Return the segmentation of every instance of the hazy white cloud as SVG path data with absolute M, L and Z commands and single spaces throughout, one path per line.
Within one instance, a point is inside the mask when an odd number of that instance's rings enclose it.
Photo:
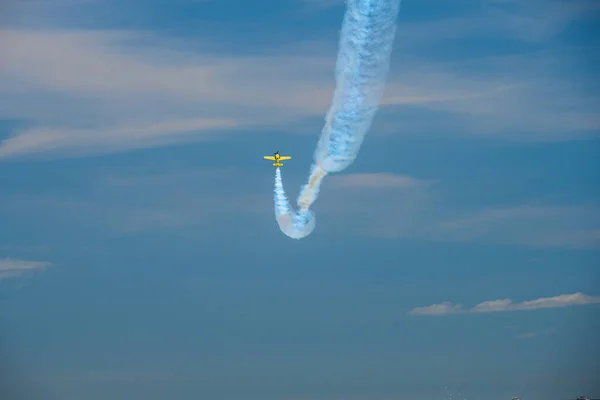
M 193 136 L 197 141 L 201 133 L 215 133 L 223 129 L 235 127 L 237 123 L 232 120 L 195 118 L 197 119 L 169 120 L 136 126 L 125 126 L 103 129 L 83 130 L 34 128 L 22 130 L 18 135 L 4 140 L 0 148 L 0 158 L 16 154 L 22 155 L 30 153 L 46 152 L 58 149 L 64 150 L 76 147 L 80 152 L 84 151 L 95 152 L 129 149 L 162 145 L 180 141 L 187 136 Z
M 417 315 L 431 315 L 429 316 L 442 315 L 455 314 L 464 312 L 460 305 L 455 305 L 449 302 L 444 302 L 446 303 L 435 304 L 425 307 L 419 307 L 412 310 L 410 314 Z
M 503 244 L 535 248 L 600 249 L 600 208 L 590 204 L 579 204 L 571 206 L 561 206 L 537 204 L 526 204 L 470 210 L 460 205 L 448 204 L 446 197 L 435 183 L 437 179 L 420 179 L 408 176 L 389 174 L 374 175 L 368 174 L 329 176 L 316 207 L 327 212 L 332 221 L 325 229 L 331 229 L 340 234 L 345 234 L 350 231 L 363 236 L 392 239 L 413 239 L 442 242 Z M 380 190 L 387 190 L 384 196 Z
M 525 332 L 527 333 L 523 333 L 516 336 L 517 339 L 521 340 L 530 339 L 535 337 L 539 335 L 537 332 Z
M 211 185 L 215 183 L 228 181 L 240 176 L 242 172 L 234 168 L 223 168 L 219 167 L 198 169 L 194 168 L 187 168 L 184 170 L 169 171 L 164 169 L 160 172 L 150 174 L 145 170 L 137 166 L 129 167 L 121 167 L 118 172 L 112 171 L 101 173 L 96 178 L 99 191 L 125 190 L 129 189 L 136 192 L 149 189 L 156 190 L 160 192 L 171 191 L 178 187 L 189 187 Z
M 298 16 L 310 16 L 310 15 L 331 9 L 333 7 L 338 7 L 342 10 L 345 5 L 345 0 L 295 0 L 299 7 L 297 11 Z
M 44 269 L 50 267 L 52 264 L 46 261 L 35 261 L 19 260 L 8 258 L 0 259 L 0 279 L 16 277 L 38 270 Z
M 333 88 L 331 76 L 334 60 L 301 52 L 301 47 L 273 56 L 227 56 L 190 48 L 163 38 L 133 32 L 111 31 L 81 31 L 2 29 L 0 33 L 0 49 L 4 56 L 0 61 L 0 118 L 28 120 L 33 128 L 17 131 L 0 145 L 2 157 L 66 147 L 80 147 L 92 144 L 97 147 L 113 148 L 123 145 L 128 148 L 133 140 L 138 148 L 153 144 L 159 135 L 166 143 L 194 140 L 194 131 L 213 131 L 217 128 L 241 126 L 252 128 L 282 127 L 297 119 L 325 114 Z M 185 129 L 193 134 L 181 135 L 181 125 L 191 125 L 202 125 Z
M 52 1 L 44 0 L 20 0 L 18 5 L 21 7 L 24 6 L 49 6 L 47 5 L 56 6 L 67 6 L 85 4 L 94 3 L 99 0 L 50 0 Z
M 600 248 L 600 209 L 590 205 L 584 205 L 567 207 L 563 206 L 544 206 L 522 205 L 511 207 L 495 208 L 467 213 L 450 218 L 446 216 L 440 216 L 429 224 L 424 236 L 437 240 L 464 242 L 479 241 L 522 245 L 530 247 Z
M 169 96 L 178 101 L 202 101 L 213 103 L 232 103 L 242 105 L 265 105 L 273 107 L 278 104 L 284 109 L 290 107 L 313 111 L 316 106 L 310 92 L 318 89 L 319 79 L 307 87 L 301 82 L 290 81 L 290 77 L 301 78 L 316 74 L 329 78 L 331 70 L 321 70 L 322 63 L 333 64 L 313 55 L 286 51 L 276 56 L 236 56 L 220 55 L 210 51 L 207 44 L 200 40 L 201 49 L 191 48 L 192 43 L 175 43 L 169 39 L 134 31 L 38 30 L 12 29 L 0 29 L 0 48 L 5 56 L 0 61 L 0 69 L 4 72 L 6 84 L 4 91 L 34 89 L 38 95 L 50 91 L 61 93 L 72 93 L 83 96 L 105 96 L 116 102 L 122 96 Z M 294 93 L 297 97 L 277 95 L 283 88 Z M 11 82 L 10 78 L 19 78 L 19 83 Z
M 422 180 L 409 176 L 390 173 L 359 173 L 355 174 L 332 175 L 327 181 L 332 185 L 342 188 L 367 189 L 382 189 L 405 188 L 421 187 L 428 186 L 434 183 L 435 181 Z
M 598 7 L 597 2 L 586 0 L 532 0 L 527 2 L 487 0 L 484 12 L 497 21 L 496 29 L 507 36 L 522 40 L 533 42 L 538 42 L 561 33 L 573 20 Z
M 337 34 L 320 43 L 291 43 L 267 55 L 231 55 L 215 53 L 208 38 L 188 42 L 142 32 L 89 30 L 65 30 L 54 27 L 46 29 L 0 28 L 0 118 L 25 120 L 30 127 L 16 130 L 0 144 L 0 158 L 50 151 L 111 151 L 192 141 L 211 133 L 222 133 L 233 128 L 297 131 L 303 120 L 324 116 L 331 101 Z M 459 61 L 440 62 L 421 52 L 410 50 L 426 48 L 425 44 L 439 45 L 454 38 L 490 32 L 506 36 L 516 31 L 521 40 L 546 40 L 584 10 L 555 0 L 540 15 L 527 6 L 506 9 L 505 5 L 493 4 L 463 18 L 414 23 L 400 22 L 395 59 L 403 60 L 393 67 L 383 102 L 384 109 L 374 125 L 373 133 L 427 132 L 442 129 L 450 133 L 497 134 L 530 139 L 570 139 L 576 134 L 600 130 L 600 119 L 596 112 L 599 103 L 597 94 L 585 93 L 586 78 L 580 74 L 565 80 L 566 60 L 573 59 L 560 53 L 524 54 L 508 57 L 473 57 Z M 432 118 L 416 117 L 400 112 L 408 107 L 418 107 L 434 113 Z M 199 128 L 182 129 L 173 126 L 199 122 Z M 334 2 L 325 0 L 312 2 L 321 5 Z M 531 21 L 539 21 L 536 29 Z
M 297 0 L 300 4 L 305 4 L 320 8 L 325 8 L 333 6 L 344 5 L 344 0 Z
M 467 0 L 456 0 L 453 4 L 464 5 L 475 5 L 469 18 L 454 18 L 431 22 L 426 27 L 431 28 L 432 24 L 436 23 L 440 24 L 445 23 L 451 29 L 447 30 L 450 35 L 458 33 L 462 36 L 467 33 L 496 32 L 500 34 L 532 41 L 558 33 L 565 28 L 569 21 L 584 13 L 599 8 L 598 3 L 593 0 L 530 0 L 526 2 L 515 0 L 483 0 L 479 1 Z M 296 0 L 302 4 L 306 4 L 321 8 L 325 8 L 344 4 L 344 0 Z M 446 0 L 423 0 L 419 2 L 434 8 L 436 4 L 446 3 Z M 408 6 L 401 4 L 401 13 L 403 8 Z
M 170 200 L 160 197 L 158 202 L 154 201 L 146 202 L 141 206 L 135 208 L 131 207 L 116 206 L 111 208 L 101 207 L 100 212 L 107 215 L 106 220 L 101 222 L 112 231 L 123 233 L 130 233 L 144 231 L 156 231 L 178 229 L 186 227 L 213 227 L 203 232 L 214 232 L 224 229 L 231 229 L 241 217 L 261 215 L 263 221 L 271 222 L 272 204 L 265 200 L 264 196 L 254 195 L 241 195 L 231 196 L 221 193 L 210 195 L 194 192 L 178 193 Z
M 554 140 L 577 139 L 582 136 L 600 131 L 600 117 L 595 111 L 600 105 L 600 96 L 588 88 L 593 79 L 587 75 L 569 74 L 564 71 L 579 68 L 576 55 L 541 52 L 506 56 L 489 56 L 443 62 L 428 62 L 415 60 L 407 65 L 396 68 L 396 78 L 389 83 L 383 103 L 386 107 L 402 110 L 403 106 L 415 106 L 434 112 L 431 120 L 421 117 L 415 121 L 410 115 L 401 114 L 402 123 L 390 123 L 391 128 L 399 132 L 426 133 L 434 129 L 457 134 L 500 135 L 513 140 Z
M 532 338 L 550 334 L 554 331 L 552 329 L 548 329 L 540 332 L 526 332 L 516 335 L 516 339 L 521 340 L 532 339 Z
M 80 180 L 85 183 L 85 189 L 67 193 L 57 190 L 42 194 L 14 191 L 0 197 L 0 220 L 9 215 L 26 215 L 39 223 L 51 226 L 62 223 L 66 220 L 71 221 L 67 229 L 76 231 L 82 228 L 97 229 L 119 235 L 143 231 L 166 231 L 191 227 L 212 227 L 198 231 L 209 233 L 232 229 L 233 225 L 239 225 L 240 218 L 251 217 L 259 215 L 268 227 L 272 227 L 272 198 L 261 189 L 258 193 L 251 188 L 270 183 L 262 178 L 243 170 L 217 166 L 205 169 L 196 166 L 171 164 L 158 166 L 153 162 L 141 162 L 130 165 L 117 167 L 107 164 L 83 173 Z M 236 187 L 233 192 L 231 185 L 232 180 L 249 183 L 245 188 Z
M 519 310 L 530 310 L 546 308 L 566 307 L 567 306 L 591 304 L 596 303 L 600 303 L 600 297 L 589 296 L 579 292 L 574 294 L 566 294 L 557 296 L 538 299 L 515 304 L 508 304 L 507 306 L 508 310 L 512 309 Z
M 399 26 L 400 37 L 407 37 L 407 43 L 413 42 L 417 46 L 437 41 L 467 37 L 482 37 L 511 38 L 530 43 L 538 43 L 551 38 L 559 34 L 574 20 L 599 7 L 595 0 L 530 0 L 526 2 L 515 0 L 460 0 L 452 3 L 462 6 L 464 11 L 460 15 L 447 18 L 420 21 L 416 23 L 405 22 Z M 425 3 L 431 6 L 441 3 L 447 3 L 443 0 L 424 0 L 420 3 Z
M 473 313 L 486 313 L 541 309 L 550 308 L 568 307 L 573 306 L 600 303 L 600 297 L 590 296 L 579 292 L 572 294 L 563 294 L 558 296 L 541 298 L 533 300 L 516 303 L 509 299 L 501 299 L 482 302 L 469 309 L 465 309 L 459 304 L 453 304 L 448 302 L 422 307 L 417 307 L 410 311 L 410 315 L 421 315 L 425 316 Z
M 427 212 L 436 208 L 436 194 L 433 186 L 437 180 L 390 173 L 372 174 L 363 174 L 333 175 L 326 177 L 318 201 L 315 205 L 315 212 L 330 221 L 320 224 L 322 229 L 342 235 L 350 235 L 392 238 L 415 238 L 419 236 L 424 222 L 427 221 Z
M 330 233 L 392 239 L 414 239 L 426 241 L 505 244 L 537 248 L 595 249 L 600 247 L 600 209 L 592 205 L 563 206 L 523 205 L 459 211 L 445 200 L 437 179 L 389 173 L 359 173 L 355 174 L 336 174 L 326 177 L 315 211 L 323 223 L 320 227 Z M 251 190 L 243 196 L 232 197 L 225 191 L 223 183 L 235 178 L 265 188 L 265 182 L 234 168 L 167 170 L 149 173 L 147 166 L 138 166 L 117 172 L 109 170 L 96 172 L 97 187 L 94 191 L 94 200 L 106 205 L 113 213 L 119 207 L 113 202 L 127 198 L 135 199 L 135 210 L 124 211 L 129 217 L 114 217 L 121 223 L 129 218 L 137 229 L 142 229 L 141 221 L 145 218 L 153 222 L 144 227 L 193 224 L 207 218 L 206 213 L 215 215 L 230 214 L 232 210 L 251 214 L 272 212 L 271 200 Z M 24 200 L 7 199 L 7 205 L 24 204 Z M 64 206 L 71 210 L 79 207 L 70 203 Z M 205 187 L 211 187 L 211 197 L 205 192 Z M 39 209 L 40 205 L 30 206 Z

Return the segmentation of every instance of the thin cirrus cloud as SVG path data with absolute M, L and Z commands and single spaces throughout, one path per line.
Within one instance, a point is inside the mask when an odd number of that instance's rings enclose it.
M 544 297 L 533 300 L 514 303 L 510 298 L 487 301 L 478 304 L 471 308 L 466 309 L 461 306 L 463 305 L 446 302 L 423 307 L 418 307 L 411 310 L 408 314 L 419 316 L 438 316 L 462 314 L 472 314 L 502 312 L 532 310 L 567 307 L 600 303 L 600 297 L 587 295 L 580 292 L 572 294 L 564 294 L 552 297 Z
M 222 119 L 197 118 L 193 119 L 170 120 L 142 125 L 124 126 L 103 130 L 81 130 L 34 128 L 23 131 L 18 135 L 5 139 L 0 147 L 0 158 L 16 153 L 23 154 L 35 152 L 49 152 L 57 149 L 74 148 L 84 148 L 93 149 L 93 146 L 102 146 L 105 151 L 124 150 L 142 147 L 149 147 L 167 144 L 180 141 L 187 136 L 193 135 L 197 137 L 199 132 L 207 131 L 213 134 L 221 130 L 238 126 L 234 120 Z
M 351 174 L 335 175 L 330 178 L 331 184 L 337 187 L 352 189 L 399 189 L 421 187 L 428 187 L 437 181 L 429 180 L 424 180 L 405 175 L 389 173 L 358 173 L 356 174 Z
M 566 207 L 562 206 L 536 206 L 526 204 L 518 206 L 488 209 L 451 217 L 445 216 L 432 224 L 426 235 L 431 238 L 461 242 L 479 241 L 523 245 L 529 247 L 540 248 L 551 247 L 596 249 L 600 247 L 600 210 L 595 206 L 586 204 L 577 206 Z
M 19 28 L 0 28 L 0 48 L 4 56 L 0 60 L 0 118 L 26 121 L 27 127 L 13 130 L 0 145 L 0 159 L 53 151 L 76 149 L 77 154 L 166 145 L 199 140 L 210 134 L 222 134 L 229 131 L 273 129 L 291 131 L 300 121 L 324 116 L 329 106 L 333 87 L 336 33 L 332 32 L 326 42 L 282 44 L 277 51 L 259 55 L 226 54 L 214 52 L 215 43 L 205 38 L 175 39 L 148 32 L 113 30 L 64 29 L 57 23 L 43 29 Z M 422 52 L 429 45 L 438 46 L 461 37 L 477 36 L 483 33 L 515 38 L 506 30 L 518 32 L 517 39 L 525 42 L 550 40 L 582 12 L 555 0 L 541 17 L 516 4 L 509 12 L 492 3 L 483 11 L 474 10 L 460 21 L 446 17 L 418 23 L 404 22 L 399 25 L 396 55 L 403 61 L 392 69 L 382 108 L 393 109 L 388 119 L 382 115 L 373 133 L 426 132 L 442 129 L 446 132 L 507 135 L 540 140 L 571 139 L 574 134 L 586 134 L 600 129 L 600 120 L 596 112 L 597 96 L 582 92 L 587 78 L 582 74 L 572 75 L 564 58 L 549 51 L 507 55 L 470 56 L 466 59 L 450 61 L 436 58 L 437 51 Z M 401 113 L 413 106 L 432 114 L 427 118 L 415 117 L 413 112 Z M 142 134 L 150 126 L 152 134 Z M 180 125 L 190 126 L 182 132 Z
M 551 334 L 554 330 L 552 329 L 548 329 L 540 332 L 527 332 L 519 334 L 515 337 L 516 339 L 521 340 L 531 339 L 539 336 Z
M 364 217 L 356 230 L 368 236 L 391 238 L 412 238 L 440 242 L 463 243 L 481 243 L 515 245 L 529 248 L 600 249 L 600 210 L 596 206 L 585 204 L 570 206 L 546 206 L 525 204 L 503 207 L 459 211 L 443 207 L 444 199 L 435 187 L 436 180 L 424 180 L 407 176 L 388 174 L 352 174 L 332 176 L 330 187 L 341 188 L 323 198 L 323 206 L 329 206 L 328 196 L 332 198 L 330 212 L 360 213 Z M 382 189 L 386 191 L 385 196 L 381 196 Z M 358 189 L 363 189 L 357 198 Z M 343 206 L 338 205 L 343 198 Z M 371 207 L 363 206 L 371 203 Z
M 328 73 L 333 69 L 333 60 L 290 52 L 267 56 L 236 56 L 186 50 L 171 50 L 167 39 L 150 35 L 158 45 L 146 46 L 142 43 L 148 36 L 137 32 L 112 31 L 0 29 L 0 48 L 5 56 L 0 61 L 0 118 L 26 120 L 30 126 L 16 131 L 0 144 L 0 158 L 60 149 L 94 147 L 98 149 L 129 147 L 134 140 L 137 147 L 152 147 L 158 144 L 196 140 L 205 134 L 238 127 L 259 128 L 284 125 L 296 119 L 325 113 L 334 85 Z
M 51 267 L 52 263 L 45 261 L 17 260 L 19 259 L 4 258 L 6 259 L 0 259 L 0 279 L 12 278 L 22 276 L 29 273 L 36 271 L 45 269 Z

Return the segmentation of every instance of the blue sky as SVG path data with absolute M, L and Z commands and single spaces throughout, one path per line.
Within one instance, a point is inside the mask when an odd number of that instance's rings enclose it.
M 306 176 L 333 90 L 333 70 L 344 5 L 340 0 L 223 1 L 207 0 L 96 1 L 90 0 L 19 1 L 3 3 L 0 13 L 0 262 L 0 349 L 3 391 L 16 398 L 55 399 L 368 400 L 457 398 L 546 400 L 600 395 L 597 333 L 600 328 L 600 217 L 598 179 L 600 127 L 597 69 L 598 2 L 577 0 L 431 0 L 405 1 L 401 8 L 390 76 L 381 108 L 355 163 L 342 173 L 327 177 L 315 206 L 318 226 L 311 236 L 297 242 L 281 234 L 273 217 L 273 168 L 261 157 L 278 150 L 293 157 L 283 170 L 287 193 L 294 200 Z

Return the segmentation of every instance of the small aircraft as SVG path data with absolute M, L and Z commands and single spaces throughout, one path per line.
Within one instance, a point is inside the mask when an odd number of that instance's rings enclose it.
M 264 159 L 269 160 L 275 161 L 275 163 L 273 163 L 273 166 L 278 167 L 284 166 L 283 165 L 280 161 L 284 160 L 288 160 L 292 158 L 289 156 L 282 156 L 278 153 L 280 152 L 278 151 L 274 153 L 274 156 L 264 156 Z

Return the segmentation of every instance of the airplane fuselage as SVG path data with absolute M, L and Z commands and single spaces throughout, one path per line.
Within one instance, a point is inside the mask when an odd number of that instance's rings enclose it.
M 279 152 L 275 152 L 273 156 L 266 156 L 263 158 L 270 160 L 275 161 L 272 165 L 276 167 L 280 167 L 284 165 L 281 162 L 281 160 L 288 160 L 292 157 L 287 156 L 283 157 L 280 156 Z

